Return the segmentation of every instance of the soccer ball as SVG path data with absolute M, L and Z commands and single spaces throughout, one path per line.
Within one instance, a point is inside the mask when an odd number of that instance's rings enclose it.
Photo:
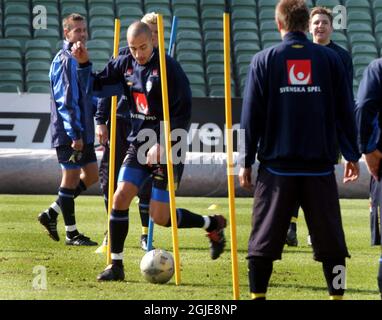
M 168 282 L 172 277 L 174 273 L 174 261 L 172 255 L 168 252 L 164 250 L 160 249 L 156 249 L 148 252 L 144 255 L 140 263 L 141 272 L 144 277 L 148 282 L 153 283 L 157 283 L 162 284 Z

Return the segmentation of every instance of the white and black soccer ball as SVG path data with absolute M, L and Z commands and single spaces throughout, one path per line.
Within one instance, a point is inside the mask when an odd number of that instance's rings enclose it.
M 168 252 L 162 249 L 156 249 L 148 252 L 144 255 L 140 263 L 141 272 L 144 277 L 148 282 L 152 283 L 156 283 L 163 284 L 169 281 L 172 277 L 174 273 L 174 261 L 172 255 Z

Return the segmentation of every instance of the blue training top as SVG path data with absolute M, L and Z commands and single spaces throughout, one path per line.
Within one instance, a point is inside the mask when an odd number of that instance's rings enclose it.
M 78 64 L 76 60 L 72 57 L 70 49 L 72 44 L 64 40 L 62 49 L 56 54 L 51 65 L 49 74 L 51 90 L 51 125 L 52 147 L 57 147 L 61 145 L 70 145 L 73 140 L 83 139 L 84 144 L 89 144 L 94 143 L 94 116 L 97 101 L 91 95 L 87 95 L 80 87 L 78 81 L 77 68 Z
M 357 161 L 360 157 L 356 140 L 357 133 L 354 116 L 354 107 L 344 67 L 338 55 L 332 50 L 309 41 L 303 32 L 291 32 L 286 35 L 281 43 L 260 52 L 254 56 L 250 65 L 244 95 L 240 129 L 245 129 L 245 143 L 241 144 L 241 166 L 249 167 L 253 164 L 257 155 L 261 164 L 278 173 L 293 174 L 326 174 L 333 171 L 337 162 L 338 146 L 347 161 Z

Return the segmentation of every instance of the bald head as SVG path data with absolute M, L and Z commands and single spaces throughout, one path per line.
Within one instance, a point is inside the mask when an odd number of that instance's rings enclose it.
M 127 34 L 128 42 L 129 40 L 129 38 L 136 38 L 142 35 L 144 35 L 150 39 L 152 38 L 152 34 L 151 30 L 147 24 L 143 22 L 139 21 L 137 21 L 133 23 L 128 27 Z
M 127 40 L 130 51 L 134 58 L 139 64 L 143 65 L 147 63 L 150 59 L 153 51 L 153 45 L 152 34 L 151 30 L 147 24 L 140 21 L 132 23 L 129 27 L 127 31 Z

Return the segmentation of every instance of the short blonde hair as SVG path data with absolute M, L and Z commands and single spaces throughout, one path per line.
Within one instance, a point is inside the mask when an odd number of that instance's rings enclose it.
M 157 22 L 157 13 L 153 12 L 149 12 L 151 13 L 147 13 L 142 17 L 141 22 L 143 22 L 147 24 L 155 24 L 156 26 Z
M 84 21 L 86 24 L 86 18 L 83 16 L 77 13 L 72 13 L 63 19 L 62 23 L 63 27 L 63 29 L 66 29 L 70 31 L 72 27 L 72 22 L 75 21 Z

